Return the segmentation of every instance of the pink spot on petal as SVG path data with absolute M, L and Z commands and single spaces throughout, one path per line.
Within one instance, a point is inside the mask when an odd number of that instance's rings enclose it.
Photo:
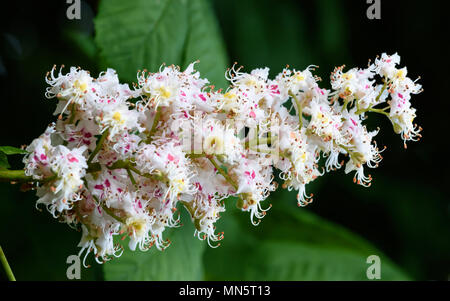
M 202 187 L 200 183 L 198 182 L 196 182 L 195 185 L 199 191 L 202 191 Z
M 69 162 L 74 163 L 72 162 L 77 162 L 78 164 L 79 160 L 77 158 L 72 155 L 69 154 L 68 157 Z

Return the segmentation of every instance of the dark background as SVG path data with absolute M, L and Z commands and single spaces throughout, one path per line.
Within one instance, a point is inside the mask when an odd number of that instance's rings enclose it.
M 382 130 L 376 138 L 379 145 L 388 145 L 378 169 L 370 171 L 374 179 L 369 189 L 353 185 L 351 175 L 345 175 L 342 170 L 321 178 L 315 188 L 315 201 L 306 209 L 348 228 L 372 242 L 390 257 L 415 280 L 448 280 L 450 267 L 448 168 L 449 101 L 448 97 L 449 63 L 448 12 L 436 1 L 381 1 L 381 20 L 370 20 L 365 16 L 368 5 L 364 0 L 340 1 L 215 0 L 213 6 L 218 18 L 231 63 L 236 61 L 248 71 L 256 67 L 269 66 L 273 77 L 287 64 L 296 69 L 303 69 L 312 64 L 319 65 L 324 87 L 329 88 L 329 74 L 335 66 L 343 65 L 363 67 L 378 54 L 399 52 L 402 66 L 406 65 L 412 80 L 419 76 L 425 92 L 412 98 L 413 106 L 417 108 L 417 121 L 423 128 L 423 139 L 417 143 L 409 143 L 406 151 L 399 136 L 394 134 L 388 120 L 377 119 L 373 127 L 380 126 Z M 16 1 L 8 6 L 3 3 L 0 14 L 0 97 L 1 104 L 0 131 L 0 145 L 18 146 L 29 143 L 40 134 L 54 118 L 52 114 L 54 106 L 44 98 L 45 86 L 44 75 L 54 64 L 75 65 L 98 73 L 96 60 L 89 59 L 85 52 L 96 50 L 80 47 L 73 32 L 94 36 L 93 18 L 96 14 L 97 1 L 83 2 L 82 21 L 70 21 L 65 18 L 66 1 Z M 0 242 L 17 274 L 27 279 L 57 279 L 62 277 L 51 266 L 64 261 L 68 254 L 58 251 L 65 248 L 75 250 L 73 245 L 79 238 L 79 233 L 69 231 L 65 225 L 59 225 L 47 214 L 40 214 L 34 206 L 35 197 L 32 192 L 22 193 L 17 186 L 0 183 Z M 15 168 L 21 167 L 19 158 L 10 161 Z M 95 271 L 88 277 L 96 277 Z

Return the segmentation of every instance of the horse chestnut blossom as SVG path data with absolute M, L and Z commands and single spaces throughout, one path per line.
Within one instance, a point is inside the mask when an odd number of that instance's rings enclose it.
M 182 71 L 176 66 L 162 66 L 157 73 L 137 72 L 137 82 L 131 87 L 120 83 L 116 72 L 110 68 L 95 78 L 87 71 L 72 67 L 66 75 L 54 68 L 46 76 L 48 86 L 45 96 L 56 101 L 57 120 L 26 148 L 27 154 L 24 158 L 26 180 L 33 183 L 38 196 L 37 207 L 44 205 L 54 217 L 82 231 L 80 256 L 84 254 L 84 265 L 87 255 L 94 252 L 97 263 L 102 263 L 122 254 L 123 246 L 115 243 L 114 237 L 128 238 L 129 249 L 146 250 L 153 246 L 160 250 L 167 248 L 171 241 L 163 234 L 166 229 L 181 226 L 179 211 L 184 207 L 189 213 L 195 228 L 195 236 L 216 248 L 224 235 L 216 229 L 215 224 L 225 210 L 227 197 L 237 197 L 237 208 L 249 213 L 251 222 L 256 226 L 271 206 L 264 201 L 278 186 L 297 191 L 298 206 L 304 206 L 312 202 L 312 195 L 307 193 L 306 185 L 326 173 L 345 166 L 345 173 L 353 173 L 356 184 L 370 186 L 371 176 L 367 175 L 367 168 L 376 168 L 383 157 L 374 139 L 380 129 L 370 130 L 363 124 L 371 112 L 385 115 L 392 123 L 394 130 L 405 142 L 419 140 L 421 128 L 412 123 L 417 114 L 410 102 L 411 96 L 422 91 L 420 84 L 407 77 L 407 69 L 398 67 L 400 56 L 383 54 L 365 69 L 338 67 L 331 74 L 331 90 L 319 87 L 320 78 L 313 75 L 315 65 L 300 71 L 286 68 L 273 79 L 269 79 L 269 68 L 256 69 L 247 74 L 235 65 L 224 73 L 230 84 L 226 90 L 217 90 L 194 69 L 195 62 Z

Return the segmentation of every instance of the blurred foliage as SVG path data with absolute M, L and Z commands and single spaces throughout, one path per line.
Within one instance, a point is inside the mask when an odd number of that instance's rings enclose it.
M 449 210 L 447 162 L 437 162 L 446 143 L 441 134 L 449 129 L 425 98 L 440 100 L 448 50 L 448 38 L 434 39 L 437 30 L 446 30 L 444 10 L 435 11 L 430 4 L 408 5 L 403 1 L 383 2 L 382 21 L 366 20 L 366 2 L 323 0 L 314 1 L 262 0 L 165 0 L 102 1 L 82 1 L 82 20 L 67 20 L 65 16 L 66 3 L 15 3 L 15 9 L 1 10 L 0 69 L 2 110 L 9 113 L 0 120 L 2 145 L 20 146 L 38 136 L 53 119 L 54 101 L 43 101 L 45 88 L 44 75 L 55 64 L 75 65 L 90 70 L 94 75 L 106 67 L 116 68 L 123 81 L 134 81 L 136 69 L 157 70 L 162 62 L 186 66 L 189 62 L 200 59 L 196 67 L 219 88 L 224 86 L 223 71 L 235 60 L 247 70 L 268 65 L 273 76 L 288 64 L 293 68 L 303 69 L 312 64 L 321 66 L 316 72 L 324 79 L 324 86 L 329 88 L 328 77 L 335 65 L 363 66 L 378 53 L 398 51 L 413 76 L 422 74 L 425 93 L 416 97 L 419 121 L 425 128 L 423 141 L 404 151 L 399 137 L 391 133 L 391 125 L 385 120 L 370 121 L 370 126 L 383 128 L 377 143 L 390 146 L 379 169 L 373 171 L 374 184 L 368 189 L 353 184 L 350 177 L 338 171 L 317 180 L 308 190 L 315 193 L 315 202 L 306 208 L 296 208 L 295 195 L 279 190 L 264 203 L 273 207 L 257 228 L 251 225 L 248 215 L 233 208 L 234 199 L 228 200 L 227 210 L 217 225 L 218 231 L 226 231 L 221 247 L 212 249 L 192 236 L 193 228 L 186 213 L 182 210 L 183 228 L 168 230 L 164 237 L 171 239 L 172 245 L 162 253 L 153 248 L 147 252 L 125 252 L 122 257 L 102 266 L 88 260 L 92 267 L 82 270 L 82 280 L 223 280 L 365 280 L 366 258 L 372 254 L 380 255 L 382 264 L 382 279 L 447 279 L 450 271 Z M 66 280 L 67 256 L 78 252 L 76 245 L 82 234 L 56 222 L 48 213 L 36 210 L 34 192 L 19 192 L 19 187 L 0 182 L 0 242 L 18 280 Z M 9 157 L 11 168 L 21 168 L 20 155 Z M 423 57 L 432 57 L 444 66 L 438 69 Z M 449 103 L 441 103 L 441 109 L 446 110 Z M 432 52 L 427 45 L 434 45 Z
M 190 216 L 186 210 L 182 208 L 181 219 L 183 224 L 181 227 L 169 229 L 164 232 L 164 238 L 170 238 L 171 244 L 167 249 L 160 251 L 153 247 L 149 250 L 144 252 L 138 251 L 132 252 L 127 247 L 121 257 L 104 265 L 104 274 L 105 280 L 179 280 L 203 280 L 204 269 L 202 261 L 202 255 L 207 245 L 203 242 L 199 241 L 193 234 L 195 229 L 193 225 L 190 221 Z
M 228 234 L 222 245 L 216 249 L 207 248 L 205 256 L 206 279 L 213 280 L 367 280 L 366 271 L 367 267 L 366 258 L 373 254 L 377 254 L 381 260 L 382 280 L 405 280 L 410 279 L 402 272 L 385 256 L 368 242 L 338 225 L 329 222 L 305 210 L 299 209 L 294 202 L 285 202 L 295 199 L 295 194 L 283 190 L 275 192 L 268 200 L 274 205 L 259 226 L 255 227 L 251 226 L 248 216 L 231 206 L 217 224 L 218 230 L 223 230 Z

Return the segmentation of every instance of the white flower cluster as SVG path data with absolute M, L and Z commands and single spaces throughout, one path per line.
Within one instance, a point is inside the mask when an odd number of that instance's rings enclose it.
M 369 131 L 363 123 L 370 111 L 387 116 L 392 122 L 395 132 L 400 133 L 404 141 L 419 139 L 420 128 L 412 124 L 416 113 L 410 103 L 411 95 L 421 92 L 420 85 L 408 78 L 406 68 L 398 69 L 399 55 L 383 55 L 366 69 L 352 69 L 344 72 L 344 67 L 336 68 L 331 76 L 332 90 L 320 89 L 313 65 L 302 71 L 285 69 L 273 79 L 268 78 L 269 68 L 258 69 L 245 73 L 233 67 L 225 73 L 231 85 L 224 91 L 215 89 L 195 71 L 193 63 L 183 72 L 176 66 L 161 67 L 158 73 L 138 72 L 138 83 L 131 88 L 119 82 L 116 72 L 110 68 L 94 79 L 87 71 L 72 67 L 67 74 L 55 73 L 55 67 L 47 76 L 47 98 L 56 98 L 58 120 L 27 148 L 29 154 L 24 159 L 26 174 L 39 182 L 37 189 L 38 204 L 44 204 L 54 217 L 83 231 L 80 254 L 94 252 L 99 263 L 122 254 L 123 246 L 114 243 L 114 236 L 129 237 L 129 248 L 145 250 L 154 245 L 162 251 L 170 242 L 163 233 L 166 228 L 180 226 L 178 210 L 184 206 L 190 214 L 199 238 L 215 248 L 224 233 L 217 233 L 214 225 L 225 208 L 224 199 L 233 196 L 238 198 L 237 207 L 250 213 L 251 222 L 256 225 L 270 207 L 261 205 L 280 180 L 283 188 L 298 190 L 298 206 L 304 206 L 313 200 L 304 187 L 323 173 L 345 166 L 345 173 L 355 172 L 354 181 L 367 187 L 372 177 L 364 175 L 364 167 L 375 168 L 381 160 L 380 151 L 373 140 L 378 131 Z M 279 181 L 275 180 L 275 169 L 279 170 Z

